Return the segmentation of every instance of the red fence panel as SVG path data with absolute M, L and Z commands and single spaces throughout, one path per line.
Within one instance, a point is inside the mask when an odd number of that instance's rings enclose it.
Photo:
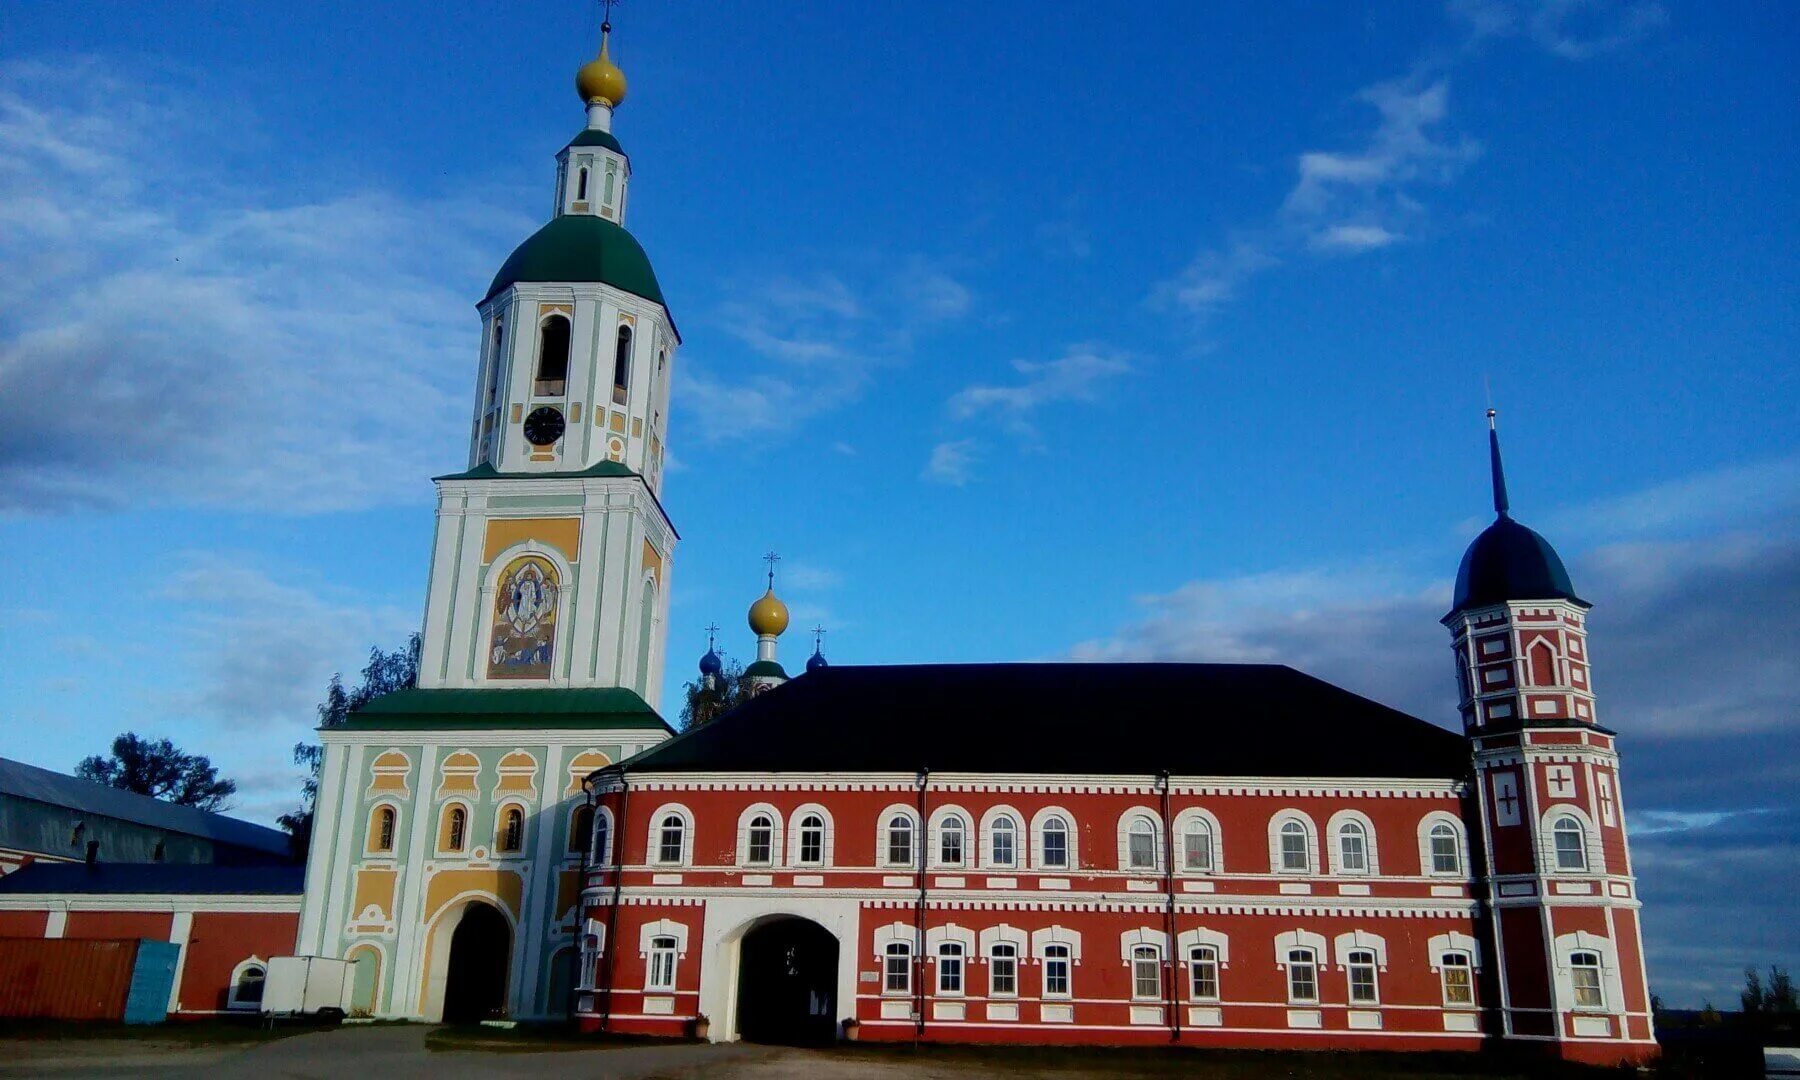
M 138 948 L 138 940 L 0 938 L 0 1018 L 34 1018 L 76 1020 L 120 1020 L 124 1014 Z

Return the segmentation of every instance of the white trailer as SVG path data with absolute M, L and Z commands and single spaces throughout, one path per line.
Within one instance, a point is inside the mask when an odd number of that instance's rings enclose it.
M 344 960 L 312 956 L 280 956 L 271 958 L 268 964 L 260 1012 L 270 1017 L 291 1016 L 343 1016 L 347 1014 L 353 985 L 352 964 Z

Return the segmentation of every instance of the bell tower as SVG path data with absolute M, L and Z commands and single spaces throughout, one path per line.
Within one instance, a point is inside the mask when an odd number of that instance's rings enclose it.
M 1639 919 L 1640 907 L 1626 838 L 1615 733 L 1598 723 L 1587 649 L 1588 603 L 1576 594 L 1562 560 L 1543 537 L 1511 518 L 1494 411 L 1489 410 L 1489 449 L 1496 520 L 1471 543 L 1459 567 L 1452 609 L 1442 620 L 1452 634 L 1462 721 L 1473 755 L 1485 852 L 1485 904 L 1498 972 L 1500 1033 L 1504 1038 L 1541 1044 L 1565 1058 L 1600 1063 L 1648 1060 L 1656 1055 Z
M 662 678 L 674 529 L 660 503 L 674 357 L 680 340 L 649 259 L 624 224 L 631 161 L 612 130 L 615 111 L 625 99 L 626 78 L 611 56 L 611 23 L 604 23 L 597 55 L 575 75 L 586 123 L 558 154 L 551 219 L 507 257 L 477 308 L 481 329 L 466 470 L 438 478 L 438 517 L 426 613 L 420 683 L 423 688 L 532 687 L 626 687 L 655 707 Z

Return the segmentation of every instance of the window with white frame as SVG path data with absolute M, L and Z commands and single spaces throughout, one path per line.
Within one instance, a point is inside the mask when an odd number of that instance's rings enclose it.
M 819 814 L 808 814 L 800 820 L 799 832 L 798 862 L 803 865 L 820 865 L 824 859 L 825 831 L 825 822 Z
M 1068 869 L 1070 864 L 1069 826 L 1062 817 L 1053 815 L 1044 821 L 1042 828 L 1042 864 L 1045 869 Z
M 1158 867 L 1157 829 L 1154 822 L 1143 816 L 1134 816 L 1127 826 L 1127 867 L 1134 870 L 1152 870 Z
M 1197 1001 L 1217 1001 L 1219 997 L 1219 975 L 1220 965 L 1218 949 L 1212 946 L 1195 946 L 1188 951 L 1190 999 Z
M 590 860 L 595 864 L 607 866 L 611 862 L 610 839 L 611 818 L 609 814 L 603 812 L 592 815 Z
M 964 863 L 966 844 L 966 828 L 963 819 L 955 815 L 949 815 L 939 825 L 939 841 L 938 860 L 941 866 L 960 866 Z
M 1279 869 L 1283 872 L 1308 872 L 1311 868 L 1310 847 L 1308 830 L 1303 823 L 1291 819 L 1283 822 L 1278 829 L 1279 855 Z
M 902 941 L 891 941 L 885 947 L 883 957 L 883 993 L 889 995 L 911 995 L 912 959 L 911 945 Z
M 1446 822 L 1439 822 L 1431 826 L 1428 834 L 1429 854 L 1429 872 L 1435 875 L 1456 875 L 1462 872 L 1459 836 L 1455 827 Z
M 1472 1006 L 1475 1000 L 1472 962 L 1469 954 L 1460 951 L 1443 953 L 1439 960 L 1443 999 L 1445 1006 L 1458 1007 Z
M 989 864 L 997 868 L 1011 868 L 1017 864 L 1017 826 L 1012 818 L 1003 816 L 992 821 L 989 833 Z
M 686 830 L 686 824 L 681 815 L 672 812 L 664 815 L 659 822 L 656 858 L 658 863 L 664 865 L 679 865 L 683 860 Z
M 1288 1000 L 1293 1003 L 1316 1003 L 1318 999 L 1317 952 L 1310 948 L 1298 948 L 1287 951 Z
M 266 964 L 259 959 L 253 958 L 240 964 L 232 973 L 226 1007 L 236 1010 L 258 1010 L 262 1002 L 267 974 Z
M 1018 947 L 1009 941 L 991 945 L 989 957 L 989 996 L 994 997 L 1013 997 L 1017 995 L 1017 975 Z
M 1367 834 L 1361 822 L 1349 821 L 1338 826 L 1339 871 L 1343 873 L 1356 874 L 1368 873 L 1369 868 Z
M 580 943 L 576 984 L 578 990 L 591 990 L 597 987 L 598 964 L 603 952 L 604 932 L 604 925 L 597 920 L 589 919 Z
M 1203 819 L 1193 818 L 1185 824 L 1182 834 L 1183 869 L 1191 872 L 1210 873 L 1213 869 L 1213 833 L 1211 823 Z
M 1043 996 L 1047 998 L 1067 998 L 1071 996 L 1071 977 L 1072 963 L 1070 946 L 1062 944 L 1048 944 L 1042 950 Z
M 1586 832 L 1580 821 L 1572 815 L 1564 814 L 1553 822 L 1553 839 L 1556 869 L 1563 871 L 1585 871 L 1587 867 Z
M 771 816 L 765 813 L 759 813 L 751 818 L 747 831 L 746 862 L 755 865 L 771 865 L 773 858 L 774 834 L 774 824 Z
M 963 986 L 965 951 L 961 942 L 947 942 L 939 944 L 937 959 L 937 994 L 944 996 L 962 996 Z
M 1157 947 L 1150 945 L 1137 945 L 1132 948 L 1130 959 L 1134 1000 L 1161 1000 L 1163 996 L 1162 985 L 1162 959 Z
M 467 832 L 468 814 L 466 809 L 459 805 L 454 805 L 447 810 L 443 851 L 460 852 L 464 850 Z
M 1582 1009 L 1605 1009 L 1605 995 L 1603 987 L 1601 957 L 1597 952 L 1578 951 L 1570 954 L 1569 959 L 1570 984 L 1573 990 L 1575 1008 Z
M 913 848 L 913 839 L 914 831 L 911 817 L 904 814 L 894 814 L 888 821 L 886 828 L 887 861 L 890 865 L 901 866 L 909 866 L 914 863 Z
M 1375 1004 L 1379 1002 L 1376 954 L 1371 950 L 1357 949 L 1350 952 L 1347 958 L 1349 1000 L 1351 1004 Z
M 501 826 L 496 847 L 502 852 L 517 853 L 522 851 L 524 844 L 524 809 L 517 805 L 510 805 L 502 811 Z
M 677 937 L 661 935 L 651 938 L 648 960 L 646 991 L 674 991 L 676 984 L 676 972 L 679 949 Z

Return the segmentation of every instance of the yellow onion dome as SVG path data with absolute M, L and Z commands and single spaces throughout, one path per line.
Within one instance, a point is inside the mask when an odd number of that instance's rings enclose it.
M 749 626 L 757 636 L 779 636 L 788 628 L 790 617 L 787 605 L 773 593 L 772 588 L 750 607 L 748 615 Z
M 601 47 L 597 58 L 582 66 L 576 76 L 576 87 L 583 103 L 599 100 L 611 106 L 616 106 L 623 102 L 627 89 L 626 77 L 622 70 L 609 60 L 607 34 L 603 32 Z

